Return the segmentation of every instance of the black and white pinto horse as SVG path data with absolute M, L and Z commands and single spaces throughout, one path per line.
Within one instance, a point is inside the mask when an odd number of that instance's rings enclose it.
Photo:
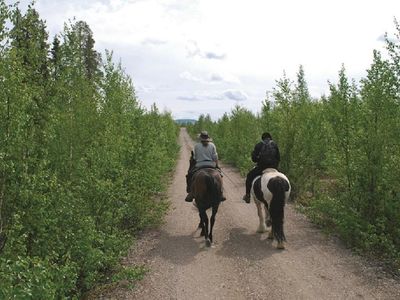
M 222 198 L 222 178 L 220 173 L 218 170 L 211 168 L 201 168 L 193 176 L 191 187 L 199 213 L 200 221 L 199 227 L 202 229 L 201 236 L 205 236 L 206 246 L 210 247 L 213 240 L 213 229 L 217 212 Z M 212 209 L 212 213 L 209 224 L 208 216 L 206 211 L 210 208 Z
M 251 191 L 251 197 L 256 204 L 259 218 L 259 224 L 257 232 L 262 233 L 267 231 L 267 228 L 271 226 L 271 230 L 268 236 L 269 239 L 276 239 L 278 243 L 277 248 L 280 249 L 284 249 L 284 242 L 286 240 L 283 228 L 284 216 L 284 209 L 285 203 L 289 198 L 291 187 L 288 178 L 282 173 L 272 168 L 267 168 L 262 175 L 254 179 Z M 262 206 L 264 204 L 265 215 L 263 212 Z

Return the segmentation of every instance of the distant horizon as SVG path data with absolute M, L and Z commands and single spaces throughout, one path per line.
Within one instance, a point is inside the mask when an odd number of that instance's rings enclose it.
M 198 120 L 198 119 L 182 118 L 178 119 L 174 119 L 175 122 L 179 124 L 185 124 L 189 123 L 193 124 L 199 121 Z

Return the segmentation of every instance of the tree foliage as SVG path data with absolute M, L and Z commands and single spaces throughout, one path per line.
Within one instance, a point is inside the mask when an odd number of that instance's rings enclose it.
M 131 243 L 131 235 L 145 226 L 157 222 L 166 205 L 161 201 L 155 202 L 151 199 L 160 192 L 166 183 L 161 177 L 172 170 L 177 151 L 176 137 L 178 131 L 169 113 L 161 113 L 154 107 L 150 112 L 143 109 L 138 102 L 132 82 L 121 66 L 113 63 L 112 52 L 106 52 L 105 61 L 94 48 L 95 40 L 88 24 L 82 21 L 66 24 L 62 33 L 56 36 L 50 47 L 45 23 L 31 4 L 24 14 L 18 9 L 18 5 L 8 6 L 0 0 L 0 224 L 0 299 L 52 299 L 78 297 L 101 281 L 117 268 L 119 259 Z

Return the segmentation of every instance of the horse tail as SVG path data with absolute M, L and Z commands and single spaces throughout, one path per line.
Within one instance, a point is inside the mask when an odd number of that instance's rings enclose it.
M 222 192 L 218 182 L 217 180 L 218 179 L 213 176 L 209 174 L 207 174 L 207 176 L 205 178 L 207 189 L 209 195 L 213 202 L 214 199 L 218 199 L 218 202 L 220 202 L 222 197 Z
M 275 239 L 279 242 L 286 241 L 283 229 L 284 212 L 285 198 L 285 192 L 289 190 L 289 183 L 282 177 L 277 176 L 270 179 L 267 186 L 272 193 L 272 197 L 269 209 L 272 223 L 272 233 Z

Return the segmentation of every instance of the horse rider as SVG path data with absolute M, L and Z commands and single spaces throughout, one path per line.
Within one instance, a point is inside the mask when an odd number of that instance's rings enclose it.
M 209 136 L 207 131 L 200 131 L 199 138 L 200 142 L 195 144 L 192 155 L 188 172 L 186 176 L 187 184 L 187 190 L 188 194 L 185 199 L 186 202 L 192 202 L 194 197 L 190 189 L 191 181 L 193 174 L 198 170 L 202 168 L 215 168 L 219 170 L 218 161 L 218 156 L 215 144 L 214 144 Z M 222 201 L 226 199 L 222 196 Z
M 263 171 L 267 168 L 272 168 L 277 169 L 280 161 L 280 155 L 279 148 L 276 142 L 272 138 L 271 134 L 267 132 L 264 132 L 261 137 L 261 141 L 256 144 L 251 154 L 252 161 L 257 164 L 253 169 L 248 172 L 246 179 L 246 192 L 242 199 L 247 203 L 250 203 L 250 192 L 252 183 L 254 179 L 258 176 L 262 175 Z

